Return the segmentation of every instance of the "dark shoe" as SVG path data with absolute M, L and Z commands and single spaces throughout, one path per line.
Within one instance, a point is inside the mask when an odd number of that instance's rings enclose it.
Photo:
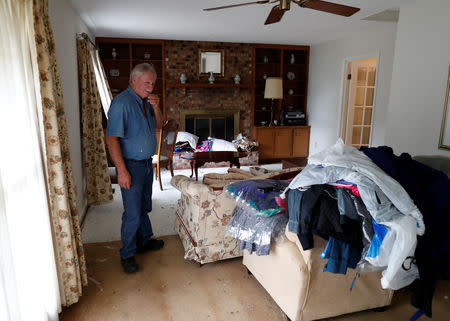
M 137 250 L 137 253 L 143 253 L 149 251 L 154 251 L 162 249 L 164 245 L 164 241 L 162 240 L 155 239 L 151 238 L 141 247 L 140 246 Z
M 135 260 L 134 256 L 129 258 L 123 259 L 121 259 L 121 263 L 125 273 L 130 274 L 134 273 L 138 271 L 138 266 Z

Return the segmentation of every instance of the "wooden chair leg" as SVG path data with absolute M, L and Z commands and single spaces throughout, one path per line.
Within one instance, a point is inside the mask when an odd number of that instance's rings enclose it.
M 171 174 L 171 178 L 172 177 L 174 176 L 173 165 L 173 161 L 170 161 L 169 165 Z
M 157 165 L 154 165 L 153 168 L 154 174 L 154 178 L 156 182 L 158 175 L 157 169 Z
M 160 187 L 161 192 L 163 189 L 161 179 L 160 169 L 160 165 L 159 162 L 157 166 L 158 178 L 159 183 Z

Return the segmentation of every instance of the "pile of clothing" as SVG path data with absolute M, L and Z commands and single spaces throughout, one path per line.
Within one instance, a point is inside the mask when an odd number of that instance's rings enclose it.
M 412 300 L 412 304 L 431 317 L 431 301 L 437 280 L 450 278 L 449 266 L 450 258 L 448 233 L 450 225 L 450 180 L 444 173 L 433 169 L 413 160 L 406 153 L 397 158 L 389 147 L 369 148 L 358 149 L 344 145 L 340 139 L 333 147 L 310 157 L 307 166 L 289 185 L 282 195 L 287 198 L 287 209 L 289 218 L 288 229 L 297 234 L 304 250 L 314 247 L 312 235 L 315 234 L 328 240 L 327 248 L 322 253 L 323 259 L 328 259 L 324 271 L 345 274 L 348 267 L 364 271 L 383 270 L 381 284 L 383 288 L 399 289 L 415 282 L 415 289 Z
M 249 139 L 241 134 L 238 134 L 236 138 L 233 142 L 239 152 L 249 152 L 257 150 L 258 144 L 258 142 Z
M 211 151 L 213 143 L 213 140 L 209 139 L 208 140 L 202 141 L 202 143 L 197 146 L 195 151 L 198 152 L 207 152 Z
M 178 141 L 180 142 L 176 142 L 174 149 L 174 153 L 190 152 L 194 152 L 194 150 L 191 146 L 188 141 Z
M 270 249 L 271 241 L 284 233 L 288 218 L 285 211 L 286 205 L 285 200 L 280 198 L 280 194 L 288 185 L 288 181 L 269 179 L 264 180 L 244 180 L 229 184 L 224 188 L 225 192 L 236 200 L 236 206 L 233 212 L 232 217 L 226 229 L 225 233 L 230 236 L 241 241 L 240 246 L 241 250 L 246 249 L 250 254 L 254 252 L 258 255 L 269 255 Z

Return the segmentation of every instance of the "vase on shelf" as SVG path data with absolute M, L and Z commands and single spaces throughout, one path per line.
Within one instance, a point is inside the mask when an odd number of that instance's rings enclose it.
M 208 79 L 209 83 L 212 84 L 214 83 L 215 79 L 214 75 L 213 77 L 213 73 L 211 70 L 210 75 Z
M 240 84 L 240 81 L 241 79 L 239 74 L 236 74 L 234 78 L 235 85 L 236 84 Z
M 291 54 L 290 57 L 290 64 L 294 64 L 295 62 L 295 58 L 294 54 Z
M 149 60 L 151 58 L 151 54 L 150 51 L 146 51 L 144 54 L 144 59 Z
M 263 62 L 266 63 L 268 63 L 269 60 L 267 56 L 264 56 L 263 58 Z
M 112 53 L 111 54 L 113 59 L 116 59 L 117 57 L 117 53 L 115 48 L 112 48 Z
M 187 79 L 186 75 L 183 73 L 180 75 L 180 80 L 181 84 L 185 84 Z
M 115 77 L 119 77 L 120 75 L 120 70 L 118 69 L 111 69 L 109 70 L 110 76 Z

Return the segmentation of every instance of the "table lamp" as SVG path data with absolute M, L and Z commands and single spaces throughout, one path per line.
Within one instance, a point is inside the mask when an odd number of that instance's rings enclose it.
M 282 79 L 277 77 L 268 77 L 266 80 L 265 86 L 264 97 L 266 99 L 272 99 L 271 106 L 271 117 L 270 121 L 269 126 L 273 126 L 274 125 L 273 120 L 274 122 L 274 110 L 273 112 L 274 99 L 282 99 L 283 97 L 283 90 Z

